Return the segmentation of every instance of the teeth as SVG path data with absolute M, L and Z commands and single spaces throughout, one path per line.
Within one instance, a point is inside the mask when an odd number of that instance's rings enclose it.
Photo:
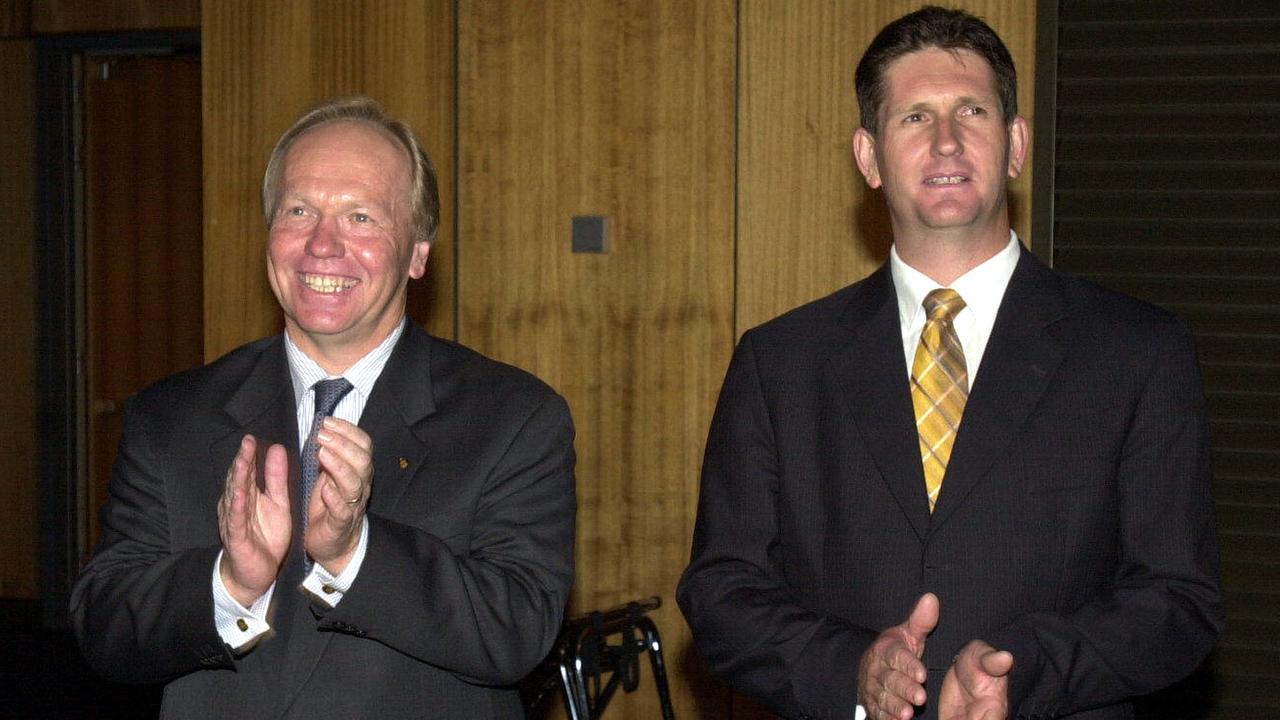
M 946 185 L 959 184 L 965 180 L 964 176 L 955 175 L 953 176 L 947 176 L 930 178 L 926 180 L 926 184 L 941 185 Z
M 304 274 L 302 278 L 305 284 L 314 291 L 322 293 L 335 293 L 340 292 L 356 285 L 357 281 L 353 279 L 325 275 L 309 274 Z

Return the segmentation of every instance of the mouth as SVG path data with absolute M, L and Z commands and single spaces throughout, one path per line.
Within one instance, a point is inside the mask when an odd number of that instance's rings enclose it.
M 958 185 L 968 181 L 968 177 L 964 175 L 940 175 L 927 178 L 924 180 L 924 184 L 934 186 Z
M 303 283 L 313 291 L 324 294 L 340 293 L 353 287 L 358 284 L 358 280 L 339 276 L 305 273 L 300 275 Z

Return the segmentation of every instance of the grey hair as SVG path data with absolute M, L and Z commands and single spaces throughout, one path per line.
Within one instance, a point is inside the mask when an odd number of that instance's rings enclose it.
M 280 137 L 272 152 L 264 174 L 262 188 L 262 205 L 264 217 L 268 230 L 272 226 L 277 208 L 286 155 L 296 140 L 307 132 L 327 123 L 343 121 L 367 123 L 388 133 L 404 148 L 410 161 L 412 172 L 411 205 L 414 240 L 420 242 L 434 241 L 438 229 L 440 204 L 437 177 L 431 160 L 413 132 L 405 122 L 390 117 L 377 102 L 367 96 L 350 96 L 327 101 L 306 112 Z

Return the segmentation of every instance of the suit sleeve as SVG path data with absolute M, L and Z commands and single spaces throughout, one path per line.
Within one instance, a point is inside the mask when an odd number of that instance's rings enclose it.
M 146 412 L 134 399 L 126 409 L 124 429 L 102 518 L 102 536 L 93 558 L 80 575 L 71 595 L 71 623 L 87 662 L 101 676 L 119 682 L 158 682 L 201 669 L 233 666 L 232 658 L 218 634 L 214 622 L 211 576 L 220 545 L 172 552 L 169 533 L 165 473 L 152 450 L 153 430 L 149 425 L 159 414 Z
M 1138 396 L 1116 470 L 1119 490 L 1119 562 L 1109 584 L 1109 591 L 1067 614 L 1039 613 L 1022 616 L 986 640 L 999 649 L 1011 651 L 1015 659 L 1010 691 L 1011 709 L 1016 716 L 1055 716 L 1115 703 L 1160 689 L 1187 675 L 1204 659 L 1224 625 L 1211 480 L 1209 437 L 1198 368 L 1190 334 L 1181 323 L 1170 320 L 1150 335 L 1148 378 Z
M 466 552 L 454 552 L 443 540 L 428 532 L 370 513 L 368 550 L 363 566 L 343 601 L 323 615 L 321 629 L 349 632 L 375 640 L 476 683 L 502 685 L 517 682 L 545 656 L 558 634 L 572 580 L 576 504 L 574 474 L 573 427 L 565 401 L 549 393 L 515 424 L 504 451 L 488 472 L 478 498 Z
M 856 674 L 860 658 L 877 633 L 810 610 L 799 602 L 787 584 L 777 548 L 779 537 L 777 499 L 780 470 L 770 414 L 760 385 L 749 332 L 734 352 L 708 437 L 690 564 L 682 576 L 678 590 L 678 601 L 691 627 L 697 649 L 714 671 L 742 692 L 762 700 L 775 711 L 787 717 L 854 718 L 856 703 Z

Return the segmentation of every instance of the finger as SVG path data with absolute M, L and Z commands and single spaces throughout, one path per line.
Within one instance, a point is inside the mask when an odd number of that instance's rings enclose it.
M 321 429 L 317 434 L 317 439 L 321 451 L 327 450 L 337 455 L 348 464 L 354 467 L 369 466 L 370 454 L 367 449 L 358 444 L 348 436 L 345 436 L 326 427 Z
M 885 654 L 885 661 L 891 670 L 896 671 L 917 684 L 925 682 L 927 675 L 923 662 L 919 659 L 919 655 L 923 650 L 923 645 L 917 650 L 902 642 L 893 645 Z
M 346 439 L 366 452 L 371 455 L 373 443 L 371 436 L 358 426 L 335 416 L 326 416 L 323 422 L 324 429 Z
M 288 491 L 288 465 L 287 452 L 281 444 L 273 444 L 268 448 L 264 462 L 264 481 L 266 495 L 276 504 L 288 507 L 289 500 Z
M 911 718 L 914 714 L 914 705 L 918 704 L 896 693 L 891 689 L 886 689 L 886 692 L 882 693 L 879 702 L 880 708 L 890 717 L 905 720 Z
M 318 458 L 323 474 L 328 476 L 337 489 L 346 500 L 362 498 L 364 494 L 364 473 L 345 456 L 333 450 L 327 446 L 322 445 L 318 452 Z
M 245 435 L 242 439 L 239 447 L 228 469 L 224 487 L 224 498 L 229 499 L 234 493 L 234 488 L 243 482 L 248 469 L 252 467 L 252 459 L 256 446 L 256 439 L 251 435 Z
M 888 695 L 901 700 L 894 705 L 895 712 L 903 710 L 911 706 L 923 705 L 927 697 L 926 692 L 921 682 L 916 681 L 911 674 L 896 671 L 885 674 L 884 683 Z
M 220 510 L 220 515 L 227 529 L 237 534 L 242 533 L 247 523 L 246 513 L 249 500 L 248 487 L 252 484 L 254 467 L 252 461 L 257 443 L 252 435 L 246 435 L 242 440 L 239 449 L 228 470 Z
M 334 521 L 339 529 L 344 529 L 352 523 L 355 518 L 362 510 L 362 506 L 357 496 L 349 496 L 339 487 L 331 481 L 323 484 L 320 488 L 321 499 L 329 518 Z M 356 498 L 356 502 L 350 501 Z
M 914 650 L 905 643 L 897 643 L 884 654 L 884 664 L 889 665 L 891 670 L 895 670 L 920 682 L 924 683 L 924 677 L 915 671 L 924 669 L 924 665 L 916 655 Z
M 220 507 L 220 523 L 224 543 L 242 537 L 245 533 L 247 522 L 245 510 L 247 503 L 243 490 L 235 484 L 228 484 L 224 501 Z
M 344 450 L 352 451 L 355 456 L 345 455 L 331 447 L 321 445 L 319 454 L 320 466 L 334 483 L 346 501 L 360 501 L 369 496 L 369 485 L 372 474 L 370 457 L 354 446 L 347 446 Z
M 361 478 L 367 478 L 371 473 L 372 462 L 370 449 L 364 443 L 367 438 L 362 438 L 332 430 L 326 426 L 318 432 L 317 439 L 322 450 L 327 449 L 339 457 L 352 468 L 355 474 Z M 363 436 L 363 431 L 348 424 L 348 428 Z

